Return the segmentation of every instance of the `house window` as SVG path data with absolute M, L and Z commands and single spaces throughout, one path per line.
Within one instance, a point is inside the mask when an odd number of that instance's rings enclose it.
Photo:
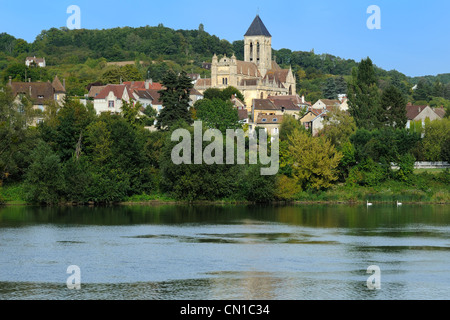
M 267 120 L 268 119 L 264 118 L 263 117 L 262 122 L 266 122 Z
M 228 83 L 228 78 L 223 78 L 222 81 L 224 85 L 227 85 Z
M 278 128 L 274 128 L 273 130 L 273 134 L 278 134 Z
M 42 95 L 38 95 L 39 100 L 40 99 L 43 99 L 45 97 Z
M 277 118 L 273 118 L 273 122 L 277 122 Z
M 108 107 L 110 108 L 114 108 L 114 101 L 108 101 Z

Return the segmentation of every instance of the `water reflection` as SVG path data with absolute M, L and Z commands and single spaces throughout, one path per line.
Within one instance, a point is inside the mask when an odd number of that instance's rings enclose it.
M 0 208 L 0 299 L 159 299 L 163 300 L 194 299 L 450 299 L 450 212 L 446 206 L 377 205 L 368 209 L 364 206 L 330 205 L 257 206 L 253 205 L 163 205 L 157 206 L 76 207 L 59 208 L 21 207 Z M 82 291 L 72 291 L 65 287 L 67 265 L 78 264 L 82 271 Z M 374 264 L 382 269 L 382 290 L 373 291 L 366 289 L 367 267 Z

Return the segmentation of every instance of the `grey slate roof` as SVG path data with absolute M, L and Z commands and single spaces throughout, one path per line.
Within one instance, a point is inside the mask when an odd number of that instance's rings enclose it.
M 271 35 L 260 18 L 258 14 L 253 21 L 251 25 L 248 30 L 244 36 L 261 36 L 271 37 Z

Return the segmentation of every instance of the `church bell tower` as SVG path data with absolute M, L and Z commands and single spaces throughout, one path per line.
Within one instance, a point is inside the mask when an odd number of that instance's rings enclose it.
M 272 54 L 271 41 L 272 37 L 265 26 L 258 14 L 244 36 L 244 61 L 248 62 L 252 62 L 257 65 L 262 77 L 264 77 L 268 70 L 272 69 Z

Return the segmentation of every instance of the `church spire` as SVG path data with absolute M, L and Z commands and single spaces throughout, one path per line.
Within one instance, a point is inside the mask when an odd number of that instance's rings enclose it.
M 251 25 L 244 36 L 260 36 L 271 37 L 271 35 L 267 29 L 259 16 L 259 14 L 257 14 Z

